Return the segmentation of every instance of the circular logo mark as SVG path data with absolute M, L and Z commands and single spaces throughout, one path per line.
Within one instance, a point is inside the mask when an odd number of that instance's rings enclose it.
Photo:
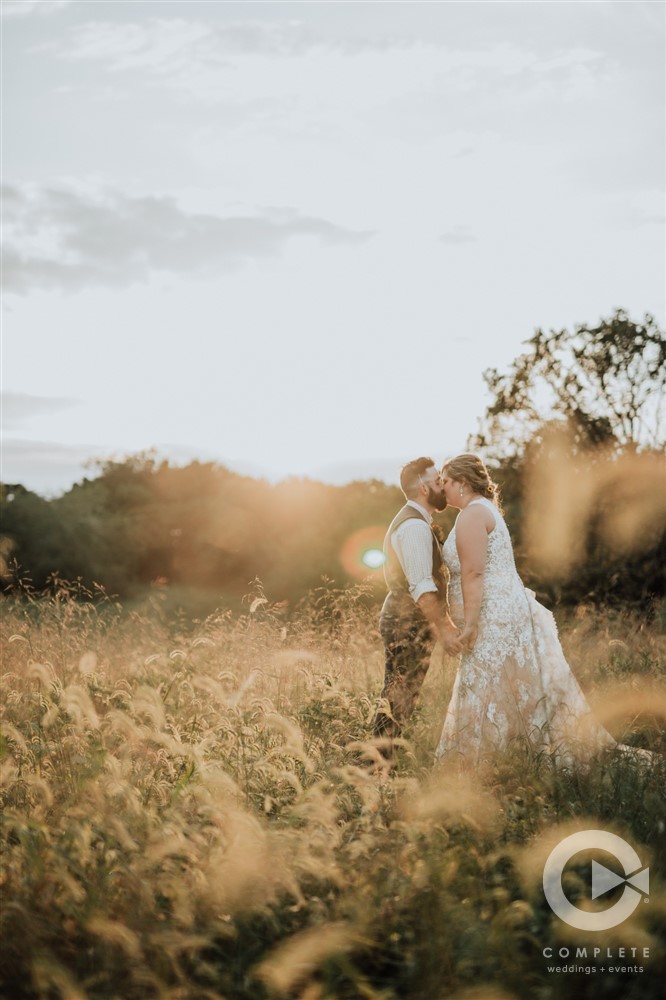
M 543 874 L 543 888 L 548 903 L 557 916 L 574 928 L 587 931 L 602 931 L 616 926 L 628 918 L 642 899 L 642 893 L 647 894 L 649 890 L 649 868 L 641 869 L 641 862 L 634 848 L 620 837 L 607 831 L 587 830 L 575 833 L 563 839 L 553 850 L 546 861 Z M 591 849 L 602 850 L 616 857 L 624 869 L 624 877 L 617 875 L 598 862 L 592 860 L 592 886 L 591 899 L 595 899 L 619 885 L 624 884 L 624 890 L 617 902 L 607 909 L 600 911 L 583 910 L 568 901 L 562 887 L 562 875 L 567 862 L 577 853 Z

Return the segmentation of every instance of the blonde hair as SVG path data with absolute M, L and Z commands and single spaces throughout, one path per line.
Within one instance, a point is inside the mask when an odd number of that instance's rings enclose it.
M 479 456 L 472 454 L 463 454 L 443 463 L 442 473 L 455 481 L 468 486 L 473 492 L 492 501 L 502 513 L 499 487 L 491 478 L 485 465 Z

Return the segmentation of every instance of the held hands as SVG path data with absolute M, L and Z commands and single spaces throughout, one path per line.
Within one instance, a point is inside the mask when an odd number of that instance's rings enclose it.
M 440 631 L 439 638 L 444 650 L 447 655 L 452 656 L 460 654 L 463 649 L 459 630 L 451 623 L 442 627 Z
M 476 643 L 478 635 L 478 625 L 474 624 L 465 624 L 459 638 L 460 646 L 466 651 L 471 652 L 473 649 Z

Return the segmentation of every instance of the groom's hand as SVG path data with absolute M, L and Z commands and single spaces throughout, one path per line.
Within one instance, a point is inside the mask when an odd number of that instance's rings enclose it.
M 440 642 L 448 655 L 457 655 L 463 650 L 459 640 L 459 632 L 448 613 L 443 607 L 437 594 L 430 592 L 423 593 L 417 603 L 429 623 L 433 633 Z
M 460 634 L 457 628 L 452 624 L 446 625 L 441 628 L 439 637 L 444 650 L 448 655 L 452 656 L 457 655 L 462 652 L 463 647 L 460 638 Z

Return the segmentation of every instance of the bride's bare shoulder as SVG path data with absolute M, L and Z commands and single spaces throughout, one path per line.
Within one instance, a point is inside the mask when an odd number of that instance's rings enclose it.
M 465 529 L 466 526 L 477 529 L 483 525 L 488 533 L 492 532 L 496 525 L 496 520 L 491 510 L 484 504 L 469 503 L 460 513 L 456 521 L 457 527 Z

